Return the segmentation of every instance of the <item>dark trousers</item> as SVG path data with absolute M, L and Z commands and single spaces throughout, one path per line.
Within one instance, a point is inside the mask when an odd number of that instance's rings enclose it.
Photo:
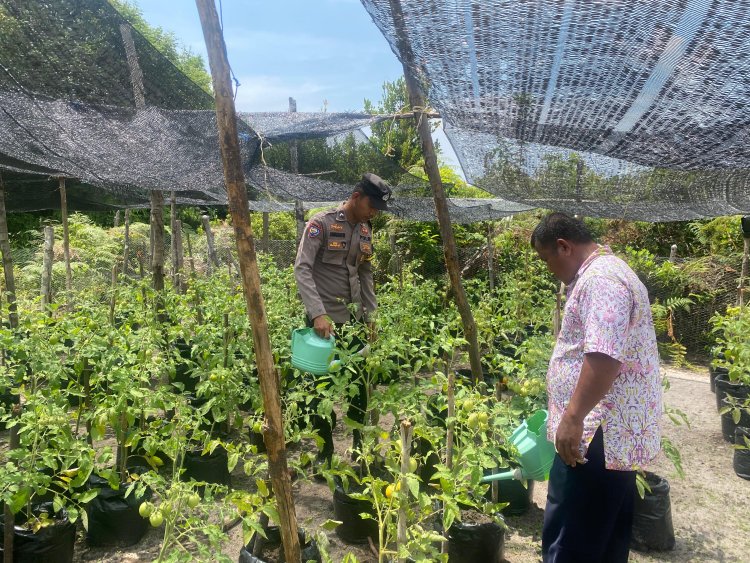
M 356 393 L 348 399 L 349 406 L 346 413 L 346 417 L 360 424 L 364 423 L 367 406 L 367 383 L 363 373 L 352 374 L 352 382 L 356 387 Z M 332 432 L 335 421 L 335 412 L 331 418 L 315 414 L 311 416 L 312 427 L 325 442 L 319 454 L 320 458 L 330 459 L 334 451 Z M 351 341 L 351 348 L 358 351 L 366 344 L 366 340 L 356 334 Z M 307 406 L 308 412 L 316 413 L 321 400 L 319 397 L 315 397 Z M 361 447 L 361 431 L 354 429 L 353 434 L 353 445 L 355 449 Z M 329 375 L 315 376 L 316 386 L 330 379 Z M 341 330 L 342 324 L 336 324 L 336 331 Z M 307 322 L 308 326 L 312 327 L 312 322 L 308 317 Z M 363 325 L 360 332 L 365 333 Z
M 587 453 L 588 462 L 573 468 L 568 466 L 556 455 L 550 474 L 542 537 L 542 553 L 544 563 L 619 563 L 628 561 L 633 515 L 636 473 L 632 471 L 617 471 L 605 469 L 602 427 L 597 430 Z

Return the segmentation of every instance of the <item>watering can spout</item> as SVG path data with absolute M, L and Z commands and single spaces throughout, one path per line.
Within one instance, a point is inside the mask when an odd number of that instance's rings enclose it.
M 546 438 L 548 414 L 546 410 L 540 410 L 535 413 L 515 429 L 508 440 L 518 449 L 520 468 L 484 477 L 481 482 L 488 482 L 497 480 L 526 479 L 541 481 L 547 480 L 555 455 L 555 446 Z

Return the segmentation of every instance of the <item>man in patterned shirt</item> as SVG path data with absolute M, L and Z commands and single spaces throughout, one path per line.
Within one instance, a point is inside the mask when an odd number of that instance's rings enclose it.
M 632 525 L 636 470 L 651 461 L 660 450 L 661 386 L 657 346 L 647 291 L 634 272 L 608 248 L 597 244 L 583 222 L 561 213 L 552 213 L 544 218 L 531 235 L 531 243 L 550 271 L 567 286 L 567 298 L 560 332 L 550 362 L 547 379 L 549 413 L 548 434 L 558 451 L 551 469 L 542 540 L 543 561 L 547 562 L 614 563 L 627 562 Z

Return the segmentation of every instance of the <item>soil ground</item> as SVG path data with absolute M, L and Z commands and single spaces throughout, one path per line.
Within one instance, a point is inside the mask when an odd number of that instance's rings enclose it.
M 634 562 L 668 561 L 681 562 L 737 562 L 750 561 L 750 482 L 737 477 L 732 468 L 733 447 L 723 440 L 714 397 L 709 388 L 707 368 L 692 370 L 668 368 L 667 373 L 672 386 L 665 394 L 665 403 L 686 413 L 692 426 L 676 426 L 665 418 L 664 433 L 675 443 L 682 455 L 685 479 L 679 478 L 669 460 L 661 456 L 650 469 L 667 478 L 671 486 L 672 514 L 676 539 L 675 549 L 669 552 L 649 553 L 631 552 L 630 560 Z M 512 563 L 540 562 L 540 538 L 546 494 L 546 483 L 537 483 L 534 492 L 534 505 L 525 516 L 507 518 L 506 559 Z M 332 496 L 327 484 L 299 480 L 293 485 L 299 525 L 314 532 L 326 520 L 333 517 Z M 96 561 L 119 562 L 150 561 L 156 554 L 160 539 L 158 530 L 151 530 L 138 545 L 119 551 L 86 548 L 80 540 L 76 547 L 76 561 Z M 342 543 L 333 532 L 328 532 L 329 550 L 334 561 L 341 561 L 347 552 L 354 553 L 361 563 L 377 561 L 368 546 L 353 546 Z M 223 552 L 233 560 L 237 559 L 242 543 L 241 528 L 234 528 Z M 334 434 L 338 452 L 343 455 L 350 441 L 339 426 Z

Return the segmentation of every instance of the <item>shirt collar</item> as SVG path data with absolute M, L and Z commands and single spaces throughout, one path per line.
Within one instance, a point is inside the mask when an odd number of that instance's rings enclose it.
M 593 251 L 583 262 L 579 268 L 574 278 L 569 287 L 572 287 L 584 272 L 586 271 L 593 261 L 602 256 L 611 255 L 613 254 L 611 248 L 606 245 L 598 245 L 598 248 Z

